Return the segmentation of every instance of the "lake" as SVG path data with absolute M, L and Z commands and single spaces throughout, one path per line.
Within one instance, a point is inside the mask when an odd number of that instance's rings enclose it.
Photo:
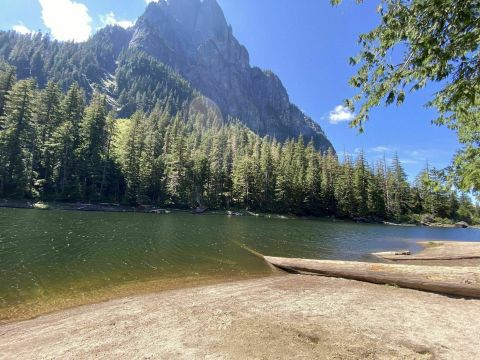
M 250 248 L 264 254 L 275 256 L 355 260 L 374 260 L 368 253 L 379 251 L 401 249 L 418 250 L 417 241 L 428 240 L 480 241 L 480 229 L 454 229 L 357 224 L 337 221 L 244 217 L 228 217 L 224 215 L 198 215 L 179 213 L 160 215 L 152 214 L 58 211 L 46 211 L 0 208 L 0 321 L 27 318 L 43 313 L 72 306 L 153 291 L 247 278 L 272 275 L 274 271 L 261 260 L 245 249 Z

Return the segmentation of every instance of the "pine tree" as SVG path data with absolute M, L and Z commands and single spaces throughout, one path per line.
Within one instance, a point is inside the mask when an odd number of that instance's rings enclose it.
M 320 164 L 320 155 L 315 149 L 313 141 L 310 141 L 305 152 L 306 161 L 305 180 L 305 185 L 304 189 L 305 193 L 305 203 L 304 205 L 308 213 L 314 215 L 318 215 L 322 213 L 321 205 L 322 191 L 321 184 L 322 174 Z
M 335 185 L 335 196 L 337 203 L 337 214 L 341 217 L 353 217 L 356 213 L 356 205 L 354 189 L 354 170 L 353 166 L 352 161 L 349 155 L 345 155 L 345 156 L 340 172 L 336 178 Z
M 108 113 L 106 105 L 106 100 L 104 96 L 96 93 L 86 110 L 80 126 L 80 141 L 76 156 L 79 160 L 79 175 L 81 179 L 81 194 L 84 199 L 101 199 L 101 192 L 103 176 L 102 172 L 107 161 L 106 155 L 108 146 L 108 141 L 109 137 L 107 123 L 107 117 Z
M 409 197 L 410 193 L 406 174 L 403 168 L 399 159 L 398 154 L 395 154 L 394 159 L 393 157 L 389 181 L 390 183 L 389 188 L 389 192 L 391 196 L 390 209 L 389 209 L 394 218 L 398 219 L 402 216 L 408 214 L 408 205 L 410 201 Z
M 3 127 L 2 123 L 2 119 L 5 114 L 5 107 L 8 94 L 11 90 L 15 82 L 15 68 L 8 66 L 3 70 L 0 70 L 0 131 Z
M 141 197 L 140 188 L 140 160 L 144 145 L 143 136 L 144 114 L 140 112 L 136 112 L 131 119 L 126 120 L 125 138 L 121 142 L 122 149 L 120 156 L 120 160 L 125 178 L 126 184 L 126 193 L 125 197 L 128 203 L 133 204 L 138 204 Z
M 368 203 L 369 195 L 370 175 L 365 158 L 363 150 L 358 154 L 355 164 L 354 169 L 354 191 L 356 215 L 362 217 L 369 215 L 369 208 Z
M 232 175 L 232 189 L 233 197 L 235 201 L 239 206 L 244 207 L 250 209 L 252 205 L 252 200 L 254 184 L 254 170 L 253 161 L 251 157 L 247 155 L 243 155 L 235 158 L 233 166 Z
M 368 207 L 370 215 L 378 217 L 382 219 L 386 217 L 385 195 L 384 192 L 384 180 L 383 165 L 380 161 L 375 168 L 370 172 L 372 173 L 370 181 L 368 185 Z
M 416 180 L 418 192 L 420 196 L 422 204 L 423 209 L 427 212 L 433 215 L 435 214 L 434 193 L 434 182 L 431 178 L 430 168 L 427 163 L 426 168 L 419 174 Z
M 101 182 L 99 192 L 102 197 L 108 199 L 113 198 L 118 201 L 119 193 L 115 194 L 115 184 L 118 184 L 118 179 L 120 176 L 117 171 L 117 164 L 113 161 L 114 146 L 115 148 L 114 140 L 117 134 L 115 114 L 111 111 L 107 117 L 106 121 L 105 136 L 106 136 L 105 143 L 105 147 L 102 162 L 103 162 L 102 169 Z
M 140 158 L 140 174 L 142 186 L 140 192 L 144 198 L 142 202 L 152 202 L 157 204 L 165 200 L 164 169 L 165 165 L 164 163 L 163 150 L 166 127 L 168 124 L 168 114 L 159 108 L 158 108 L 147 118 L 144 132 L 145 136 L 144 150 Z
M 284 145 L 281 150 L 279 158 L 280 158 L 276 172 L 276 179 L 277 179 L 275 191 L 276 206 L 279 211 L 286 212 L 292 212 L 294 209 L 294 176 L 295 178 L 294 169 L 294 160 L 295 142 L 292 140 L 288 140 Z
M 226 171 L 225 154 L 228 140 L 223 129 L 214 135 L 211 152 L 209 157 L 210 161 L 210 167 L 209 171 L 211 175 L 208 192 L 209 204 L 213 207 L 220 207 L 225 204 L 223 199 L 226 185 L 226 178 L 227 176 Z
M 44 90 L 41 91 L 37 97 L 35 118 L 36 128 L 36 145 L 38 149 L 38 155 L 36 163 L 38 174 L 38 178 L 36 185 L 42 193 L 51 193 L 54 189 L 54 185 L 55 181 L 54 177 L 55 159 L 57 145 L 53 136 L 56 130 L 60 126 L 61 120 L 61 110 L 60 105 L 62 98 L 62 94 L 60 89 L 56 83 L 49 82 Z
M 55 151 L 57 160 L 57 186 L 63 198 L 78 198 L 80 195 L 79 189 L 78 162 L 77 156 L 80 143 L 80 129 L 84 111 L 84 93 L 76 83 L 71 86 L 64 99 L 61 105 L 61 114 L 62 120 L 59 127 L 56 130 L 53 136 L 56 147 Z
M 33 120 L 33 114 L 35 82 L 32 80 L 23 80 L 16 83 L 6 97 L 5 108 L 5 114 L 3 118 L 3 127 L 0 132 L 1 160 L 2 167 L 1 170 L 2 174 L 1 189 L 2 194 L 21 197 L 32 195 L 32 187 L 35 175 L 34 176 L 33 166 L 35 159 L 35 126 Z
M 182 206 L 187 205 L 186 183 L 188 180 L 186 176 L 187 170 L 186 137 L 184 131 L 184 125 L 179 115 L 177 115 L 167 130 L 164 149 L 166 164 L 166 185 L 170 200 L 174 204 L 178 204 Z
M 300 136 L 295 143 L 294 148 L 293 159 L 291 173 L 293 175 L 292 194 L 292 199 L 291 212 L 299 214 L 303 213 L 305 181 L 306 167 L 307 166 L 305 154 L 305 145 L 302 137 Z
M 260 166 L 261 182 L 260 191 L 261 193 L 260 208 L 264 210 L 273 210 L 274 206 L 275 177 L 274 160 L 272 153 L 272 145 L 270 142 L 269 138 L 264 138 L 262 142 L 261 152 L 260 159 Z
M 337 213 L 337 206 L 336 191 L 335 191 L 337 179 L 338 179 L 341 171 L 338 161 L 338 159 L 330 148 L 322 159 L 322 177 L 321 181 L 322 197 L 322 209 L 325 214 L 333 215 Z

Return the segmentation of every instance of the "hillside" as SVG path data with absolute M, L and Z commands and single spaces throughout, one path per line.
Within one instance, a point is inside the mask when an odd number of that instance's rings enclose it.
M 319 125 L 290 102 L 288 94 L 281 81 L 274 73 L 250 66 L 248 50 L 238 42 L 221 9 L 215 0 L 169 0 L 149 4 L 145 12 L 132 28 L 108 27 L 100 30 L 85 43 L 64 43 L 51 40 L 47 34 L 23 35 L 12 32 L 0 32 L 0 58 L 16 67 L 18 80 L 34 76 L 41 88 L 50 80 L 58 82 L 64 92 L 77 81 L 90 97 L 95 89 L 108 94 L 109 102 L 121 117 L 130 117 L 137 109 L 149 112 L 158 104 L 163 106 L 167 104 L 177 110 L 184 108 L 200 94 L 210 98 L 220 108 L 224 121 L 236 119 L 261 136 L 267 135 L 282 142 L 289 138 L 297 138 L 300 134 L 307 140 L 313 139 L 316 148 L 323 151 L 333 147 Z

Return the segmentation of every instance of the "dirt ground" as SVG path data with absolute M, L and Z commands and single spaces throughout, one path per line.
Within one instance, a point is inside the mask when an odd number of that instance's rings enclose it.
M 457 299 L 430 293 L 340 279 L 303 275 L 284 275 L 188 289 L 168 291 L 80 307 L 43 316 L 30 320 L 0 326 L 0 359 L 260 359 L 480 359 L 480 300 Z

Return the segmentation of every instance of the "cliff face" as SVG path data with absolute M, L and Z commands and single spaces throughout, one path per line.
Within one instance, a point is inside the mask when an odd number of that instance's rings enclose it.
M 203 94 L 216 102 L 225 117 L 230 116 L 237 117 L 250 128 L 261 135 L 271 135 L 282 141 L 302 134 L 307 141 L 312 137 L 318 149 L 325 150 L 332 146 L 324 134 L 320 126 L 291 103 L 287 92 L 279 78 L 274 73 L 249 66 L 249 53 L 232 34 L 232 29 L 228 24 L 221 9 L 216 0 L 161 0 L 157 3 L 150 3 L 145 12 L 136 23 L 129 46 L 142 50 L 175 69 Z

